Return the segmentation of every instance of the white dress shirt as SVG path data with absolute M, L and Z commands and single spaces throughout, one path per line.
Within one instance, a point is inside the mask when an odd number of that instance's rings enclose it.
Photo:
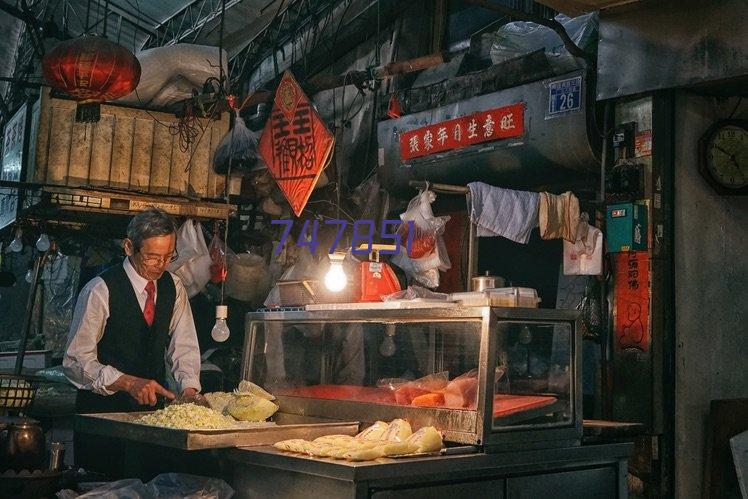
M 109 314 L 109 291 L 103 279 L 97 276 L 86 284 L 79 294 L 70 329 L 63 361 L 63 369 L 66 376 L 77 388 L 90 390 L 100 395 L 110 395 L 114 393 L 106 388 L 124 374 L 112 366 L 99 363 L 96 344 L 101 340 Z M 166 353 L 166 360 L 169 364 L 180 393 L 187 388 L 201 389 L 199 380 L 200 362 L 200 352 L 193 317 L 185 288 L 179 277 L 169 273 L 174 281 L 176 292 L 174 307 L 169 328 L 170 340 Z M 134 290 L 142 312 L 147 298 L 145 288 L 148 281 L 139 275 L 126 256 L 123 266 Z M 154 300 L 158 300 L 157 291 Z

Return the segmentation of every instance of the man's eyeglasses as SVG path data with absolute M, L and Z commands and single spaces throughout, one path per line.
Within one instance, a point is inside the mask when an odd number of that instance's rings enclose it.
M 171 256 L 164 257 L 160 257 L 143 253 L 140 253 L 142 262 L 147 265 L 158 265 L 162 264 L 166 262 L 172 262 L 176 261 L 179 257 L 177 250 L 175 249 Z

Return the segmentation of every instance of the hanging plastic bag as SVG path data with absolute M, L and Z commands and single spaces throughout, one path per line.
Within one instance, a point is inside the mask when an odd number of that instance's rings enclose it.
M 588 215 L 584 212 L 581 217 L 578 226 L 576 239 L 574 243 L 564 240 L 563 244 L 564 275 L 602 275 L 603 236 L 601 231 L 588 223 Z
M 192 298 L 200 292 L 210 280 L 212 260 L 202 232 L 201 226 L 191 219 L 187 219 L 177 232 L 177 247 L 179 255 L 178 259 L 169 265 L 168 270 L 179 277 L 187 290 L 188 297 Z
M 210 271 L 210 281 L 217 284 L 226 280 L 228 269 L 228 260 L 236 256 L 225 246 L 225 245 L 218 235 L 215 233 L 209 246 L 209 252 L 211 260 Z
M 230 166 L 232 172 L 243 171 L 250 171 L 260 163 L 263 163 L 257 151 L 257 147 L 259 138 L 258 134 L 248 129 L 237 111 L 234 126 L 222 139 L 217 148 L 214 156 L 213 165 L 215 173 L 226 174 Z
M 403 241 L 401 252 L 393 257 L 392 262 L 403 270 L 406 274 L 425 287 L 434 288 L 439 285 L 439 271 L 448 270 L 451 266 L 442 235 L 449 216 L 434 217 L 431 205 L 437 197 L 432 191 L 424 190 L 411 200 L 406 211 L 400 217 L 403 223 L 398 232 L 401 236 Z M 407 241 L 411 242 L 409 249 Z
M 249 303 L 254 308 L 260 307 L 264 298 L 266 297 L 270 289 L 272 283 L 268 266 L 265 262 L 265 259 L 258 255 L 246 253 L 243 253 L 236 256 L 231 264 L 226 281 L 226 288 L 225 292 L 227 296 Z

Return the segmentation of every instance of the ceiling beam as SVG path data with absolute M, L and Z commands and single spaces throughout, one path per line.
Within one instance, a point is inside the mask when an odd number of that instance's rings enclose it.
M 140 49 L 145 49 L 176 44 L 193 35 L 197 38 L 204 26 L 214 20 L 219 19 L 223 8 L 221 0 L 195 0 L 155 28 L 155 34 L 147 38 Z M 243 0 L 226 0 L 225 7 L 226 11 L 239 4 Z
M 106 6 L 98 0 L 94 0 L 90 3 L 92 7 L 102 8 L 108 8 L 108 10 L 126 20 L 136 29 L 153 37 L 156 33 L 151 22 L 138 16 L 110 2 Z

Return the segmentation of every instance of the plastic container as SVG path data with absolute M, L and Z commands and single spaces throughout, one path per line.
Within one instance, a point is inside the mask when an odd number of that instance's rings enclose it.
M 536 290 L 532 288 L 516 287 L 506 287 L 504 288 L 485 289 L 484 291 L 490 298 L 491 306 L 502 307 L 510 307 L 537 308 L 541 300 L 538 296 Z
M 506 287 L 502 288 L 490 288 L 482 291 L 453 293 L 449 296 L 450 300 L 461 302 L 462 306 L 485 306 L 508 307 L 537 308 L 541 300 L 538 296 L 536 290 L 532 288 L 514 287 Z

